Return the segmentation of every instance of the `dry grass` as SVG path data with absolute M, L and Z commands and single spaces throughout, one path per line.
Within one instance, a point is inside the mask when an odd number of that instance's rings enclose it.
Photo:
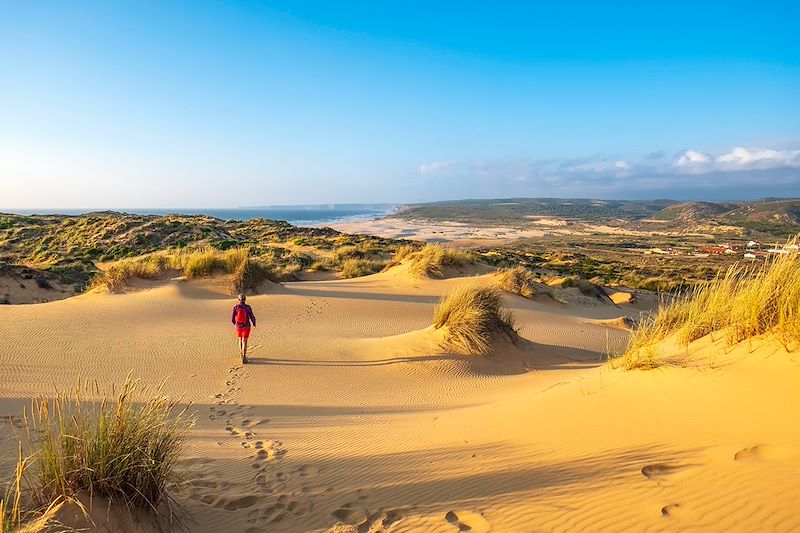
M 710 334 L 719 334 L 725 338 L 727 344 L 731 346 L 749 338 L 765 334 L 774 334 L 789 351 L 800 346 L 800 254 L 786 254 L 769 258 L 762 265 L 732 266 L 710 283 L 696 287 L 688 294 L 661 306 L 657 314 L 642 321 L 633 333 L 627 350 L 621 359 L 625 368 L 651 368 L 663 364 L 664 356 L 658 353 L 659 347 L 667 337 L 673 336 L 679 344 L 684 345 Z
M 342 265 L 341 276 L 345 278 L 354 278 L 369 275 L 380 271 L 384 268 L 385 263 L 379 261 L 375 261 L 363 259 L 346 259 Z
M 118 291 L 126 287 L 132 278 L 153 280 L 162 278 L 167 271 L 181 268 L 180 257 L 163 254 L 153 254 L 136 258 L 121 260 L 111 265 L 104 271 L 95 276 L 90 285 L 94 288 L 103 287 L 113 292 Z
M 512 339 L 515 339 L 516 332 L 512 313 L 502 308 L 502 294 L 498 287 L 468 283 L 457 288 L 441 300 L 434 312 L 434 325 L 435 329 L 446 328 L 446 344 L 459 353 L 485 355 L 490 352 L 493 340 L 499 335 L 505 335 Z
M 443 267 L 448 266 L 457 266 L 469 263 L 475 261 L 475 256 L 469 252 L 445 248 L 439 245 L 432 244 L 428 244 L 420 250 L 409 256 L 411 260 L 409 272 L 417 278 L 434 277 L 444 277 Z
M 23 486 L 23 482 L 29 463 L 27 459 L 23 457 L 22 450 L 20 446 L 16 469 L 13 480 L 9 483 L 0 499 L 0 533 L 35 533 L 50 531 L 59 526 L 55 516 L 63 505 L 63 500 L 58 498 L 43 508 L 29 509 L 31 502 L 26 501 L 26 495 Z M 65 528 L 60 528 L 63 532 Z
M 397 263 L 401 262 L 404 259 L 411 256 L 417 251 L 417 246 L 406 244 L 401 246 L 396 250 L 392 259 L 392 262 Z
M 114 292 L 124 289 L 133 278 L 153 280 L 163 279 L 167 273 L 182 271 L 184 276 L 188 279 L 210 276 L 219 271 L 235 275 L 234 285 L 243 283 L 248 288 L 252 288 L 250 279 L 257 279 L 262 275 L 266 276 L 268 269 L 262 265 L 246 265 L 251 261 L 249 248 L 232 248 L 223 252 L 212 249 L 187 253 L 178 252 L 169 254 L 159 253 L 118 261 L 96 276 L 92 282 L 92 287 L 102 287 Z
M 168 509 L 172 501 L 168 488 L 174 477 L 174 467 L 184 444 L 185 432 L 193 422 L 184 410 L 173 416 L 178 402 L 163 395 L 160 388 L 153 390 L 140 387 L 137 381 L 128 378 L 116 395 L 104 395 L 100 402 L 85 402 L 85 394 L 101 395 L 96 383 L 78 387 L 72 394 L 58 394 L 53 400 L 41 399 L 35 403 L 32 415 L 27 420 L 29 441 L 33 450 L 32 475 L 33 499 L 40 505 L 70 497 L 80 492 L 99 495 L 127 506 L 158 511 L 165 505 Z
M 231 282 L 231 289 L 233 293 L 244 293 L 255 289 L 258 285 L 267 280 L 272 280 L 276 277 L 271 269 L 257 261 L 247 258 L 238 265 L 234 271 Z
M 225 255 L 231 251 L 221 253 L 214 250 L 207 250 L 209 251 L 197 252 L 190 255 L 187 259 L 184 268 L 184 275 L 187 279 L 191 279 L 210 276 L 216 271 L 221 270 L 227 271 L 228 263 L 225 259 Z
M 521 266 L 512 268 L 504 269 L 497 272 L 496 277 L 499 287 L 508 292 L 522 296 L 526 298 L 533 298 L 536 294 L 536 279 L 529 270 Z

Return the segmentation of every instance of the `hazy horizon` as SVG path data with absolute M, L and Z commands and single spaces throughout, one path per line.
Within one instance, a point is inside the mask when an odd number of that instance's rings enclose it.
M 164 206 L 315 205 L 337 203 L 417 203 L 465 198 L 537 197 L 745 201 L 769 196 L 800 197 L 800 53 L 794 30 L 800 7 L 783 2 L 749 5 L 690 4 L 605 6 L 592 3 L 541 6 L 515 2 L 484 4 L 437 3 L 376 4 L 307 2 L 142 4 L 133 2 L 43 3 L 9 2 L 0 6 L 0 110 L 5 124 L 0 134 L 0 205 L 21 209 L 72 209 L 87 206 L 141 205 Z
M 425 202 L 368 202 L 360 203 L 336 202 L 305 204 L 286 204 L 235 206 L 158 206 L 144 207 L 140 206 L 66 207 L 50 206 L 31 208 L 0 207 L 0 213 L 25 214 L 64 214 L 69 215 L 93 212 L 107 211 L 134 214 L 165 214 L 169 212 L 180 213 L 195 211 L 199 214 L 210 211 L 305 210 L 333 210 L 350 207 L 355 208 L 395 208 L 416 205 L 454 202 L 489 201 L 505 202 L 517 200 L 552 200 L 645 202 L 654 201 L 663 201 L 680 203 L 687 202 L 732 203 L 749 203 L 790 200 L 800 200 L 800 197 L 788 196 L 767 196 L 749 200 L 737 199 L 706 200 L 700 199 L 652 198 L 636 198 L 632 199 L 585 197 L 510 197 L 478 198 L 455 198 Z

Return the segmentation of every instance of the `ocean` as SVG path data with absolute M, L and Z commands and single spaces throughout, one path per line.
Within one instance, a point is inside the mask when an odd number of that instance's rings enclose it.
M 227 220 L 249 220 L 255 218 L 261 218 L 285 221 L 297 226 L 316 226 L 334 222 L 364 219 L 373 219 L 388 215 L 396 211 L 398 206 L 391 204 L 330 204 L 328 205 L 306 205 L 227 208 L 198 208 L 148 209 L 144 208 L 124 209 L 78 209 L 0 210 L 0 212 L 5 212 L 21 214 L 53 214 L 76 215 L 95 211 L 108 210 L 134 214 L 151 215 L 184 214 L 191 215 L 205 215 Z

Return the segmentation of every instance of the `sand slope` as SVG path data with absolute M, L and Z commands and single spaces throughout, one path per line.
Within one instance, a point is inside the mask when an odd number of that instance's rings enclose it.
M 128 372 L 154 384 L 169 376 L 167 389 L 194 402 L 199 415 L 180 468 L 185 480 L 179 488 L 179 500 L 190 516 L 185 524 L 193 531 L 295 532 L 300 531 L 459 531 L 790 530 L 800 528 L 800 482 L 800 357 L 765 341 L 728 352 L 704 339 L 687 354 L 698 365 L 650 372 L 624 372 L 599 364 L 607 348 L 623 343 L 626 333 L 612 320 L 636 310 L 590 301 L 563 305 L 545 297 L 529 300 L 509 295 L 506 302 L 516 311 L 527 346 L 507 346 L 489 360 L 452 356 L 439 349 L 440 333 L 429 328 L 434 303 L 464 279 L 416 280 L 390 272 L 353 280 L 292 283 L 250 300 L 260 322 L 252 337 L 252 365 L 239 366 L 228 318 L 233 303 L 224 293 L 224 279 L 144 285 L 125 295 L 94 294 L 33 306 L 0 306 L 0 438 L 8 451 L 14 418 L 32 395 L 71 385 L 79 375 L 120 382 Z M 4 468 L 12 454 L 3 452 Z

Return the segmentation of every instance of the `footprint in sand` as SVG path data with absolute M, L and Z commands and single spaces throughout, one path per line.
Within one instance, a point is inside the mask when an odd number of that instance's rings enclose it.
M 771 450 L 766 445 L 755 445 L 750 447 L 744 448 L 736 452 L 734 456 L 734 461 L 747 461 L 760 460 L 768 458 Z
M 664 517 L 671 517 L 680 507 L 680 503 L 672 503 L 674 504 L 669 504 L 661 508 L 661 515 Z
M 444 520 L 458 528 L 457 531 L 468 531 L 478 533 L 484 533 L 490 531 L 491 528 L 489 523 L 481 514 L 471 511 L 448 511 L 445 515 Z
M 685 468 L 685 466 L 680 465 L 658 464 L 651 464 L 643 467 L 641 470 L 642 475 L 648 479 L 657 481 L 664 480 L 669 475 Z
M 371 511 L 354 503 L 346 503 L 338 509 L 331 513 L 339 522 L 333 527 L 342 526 L 350 526 L 351 530 L 360 533 L 364 533 L 382 531 L 404 518 L 410 508 L 391 508 L 387 509 L 381 508 L 375 511 Z
M 265 442 L 263 441 L 256 441 L 254 446 L 257 450 L 256 455 L 253 457 L 256 461 L 252 464 L 252 468 L 257 469 L 263 469 L 265 463 L 282 458 L 287 453 L 283 446 L 282 442 L 274 440 Z M 284 472 L 278 472 L 276 476 L 280 482 L 285 480 L 281 478 L 289 478 Z
M 223 509 L 227 511 L 236 511 L 242 509 L 253 507 L 258 501 L 258 497 L 251 495 L 243 495 L 232 498 L 222 497 L 214 505 L 215 507 Z

